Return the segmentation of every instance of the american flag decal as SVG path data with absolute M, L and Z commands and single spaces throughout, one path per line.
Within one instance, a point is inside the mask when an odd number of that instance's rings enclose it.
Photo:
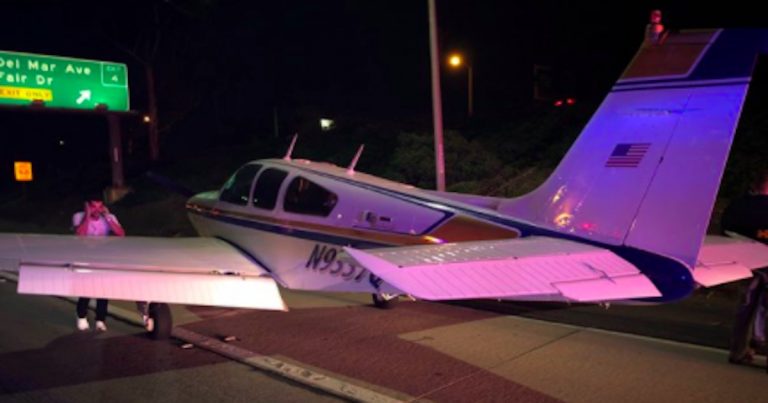
M 649 143 L 630 143 L 626 144 L 617 144 L 605 164 L 605 167 L 620 168 L 634 168 L 638 166 L 647 152 L 651 144 Z

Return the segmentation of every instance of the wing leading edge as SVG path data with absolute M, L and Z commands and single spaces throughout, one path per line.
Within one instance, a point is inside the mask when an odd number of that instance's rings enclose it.
M 213 238 L 84 237 L 60 235 L 0 234 L 0 270 L 19 271 L 18 293 L 65 296 L 73 296 L 189 304 L 280 310 L 287 310 L 276 283 L 263 268 L 226 242 Z
M 660 296 L 661 294 L 649 279 L 634 266 L 608 250 L 566 240 L 538 237 L 520 239 L 454 243 L 449 244 L 388 248 L 363 251 L 349 247 L 344 250 L 361 265 L 401 291 L 421 299 L 436 300 L 490 298 L 521 300 L 595 302 Z

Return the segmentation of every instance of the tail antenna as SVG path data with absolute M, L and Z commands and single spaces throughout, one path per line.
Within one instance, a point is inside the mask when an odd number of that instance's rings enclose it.
M 296 142 L 297 141 L 298 133 L 295 133 L 292 139 L 288 149 L 284 157 L 283 158 L 284 160 L 289 161 L 291 160 L 291 156 Z
M 349 165 L 347 169 L 347 174 L 352 176 L 355 172 L 355 168 L 360 157 L 364 149 L 365 145 L 361 144 L 356 153 L 356 154 L 353 159 Z

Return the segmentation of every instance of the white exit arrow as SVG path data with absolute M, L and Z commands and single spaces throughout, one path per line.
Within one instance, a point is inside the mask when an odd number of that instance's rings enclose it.
M 80 95 L 76 102 L 79 105 L 83 103 L 83 102 L 91 99 L 91 90 L 81 90 L 79 93 Z

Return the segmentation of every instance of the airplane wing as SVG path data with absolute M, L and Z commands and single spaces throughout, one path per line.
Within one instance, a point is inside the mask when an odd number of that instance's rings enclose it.
M 90 297 L 129 300 L 281 310 L 287 310 L 276 284 L 267 271 L 227 242 L 213 238 L 82 237 L 67 235 L 0 234 L 0 270 L 19 272 L 18 292 L 25 294 Z
M 435 300 L 488 298 L 501 299 L 597 302 L 632 298 L 655 297 L 661 295 L 652 282 L 634 266 L 608 250 L 571 241 L 542 237 L 528 237 L 518 239 L 470 242 L 376 249 L 364 251 L 348 247 L 344 249 L 356 262 L 398 289 L 417 298 Z
M 768 266 L 768 246 L 756 241 L 746 238 L 733 238 L 722 236 L 707 236 L 700 250 L 696 266 L 693 272 L 695 281 L 701 285 L 707 287 L 751 277 L 752 270 Z

